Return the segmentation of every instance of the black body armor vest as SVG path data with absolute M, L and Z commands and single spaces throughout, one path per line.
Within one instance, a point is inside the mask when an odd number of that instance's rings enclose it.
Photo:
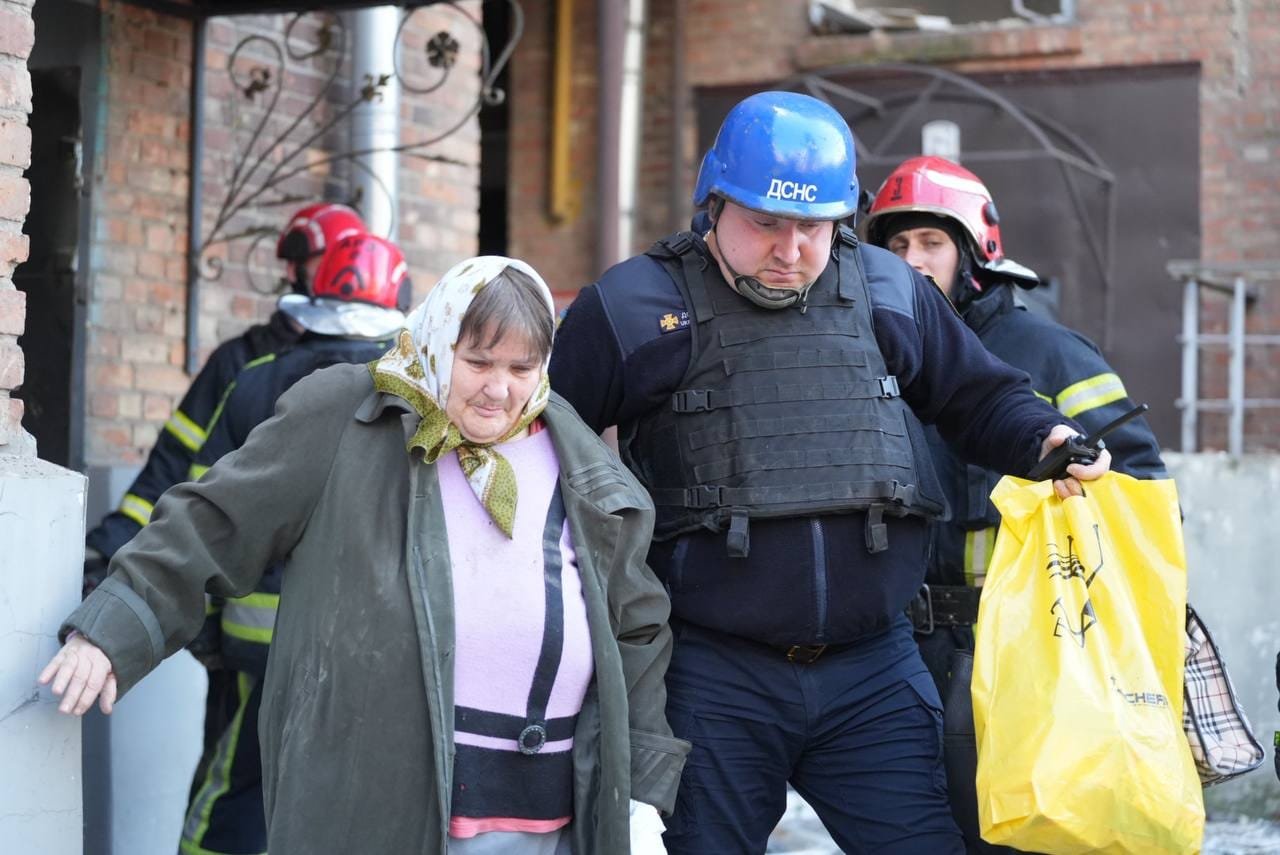
M 652 495 L 657 511 L 655 539 L 664 540 L 695 529 L 726 530 L 729 555 L 745 556 L 749 549 L 748 521 L 752 518 L 787 517 L 865 511 L 867 548 L 876 553 L 888 547 L 883 514 L 935 516 L 942 510 L 941 490 L 931 468 L 919 420 L 900 397 L 896 378 L 888 373 L 873 330 L 870 297 L 855 237 L 842 228 L 829 265 L 798 306 L 776 311 L 760 309 L 723 284 L 715 263 L 686 232 L 657 243 L 648 253 L 663 264 L 678 285 L 690 314 L 691 358 L 689 367 L 670 404 L 644 416 L 623 436 L 623 457 Z

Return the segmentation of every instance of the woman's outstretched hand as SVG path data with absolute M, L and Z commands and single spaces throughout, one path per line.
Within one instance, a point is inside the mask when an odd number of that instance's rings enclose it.
M 117 685 L 110 661 L 102 650 L 78 634 L 73 632 L 61 649 L 44 668 L 38 679 L 39 685 L 48 685 L 52 680 L 52 693 L 63 698 L 59 705 L 59 712 L 81 716 L 97 701 L 103 714 L 111 714 L 117 695 Z

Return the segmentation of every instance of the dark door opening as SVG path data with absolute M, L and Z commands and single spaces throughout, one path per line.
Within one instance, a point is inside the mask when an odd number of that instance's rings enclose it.
M 24 403 L 23 427 L 36 439 L 39 458 L 61 466 L 70 466 L 74 339 L 76 334 L 75 284 L 80 208 L 81 117 L 79 67 L 32 70 L 33 110 L 30 119 L 32 139 L 32 163 L 26 174 L 31 186 L 31 205 L 25 229 L 30 239 L 30 258 L 15 271 L 14 283 L 27 299 L 25 332 L 19 341 L 26 359 L 25 380 L 16 394 Z
M 509 151 L 509 99 L 510 63 L 501 70 L 494 85 L 508 96 L 501 103 L 484 107 L 479 114 L 481 133 L 480 196 L 478 246 L 480 254 L 506 255 L 508 241 L 507 198 Z M 509 41 L 511 30 L 511 10 L 507 3 L 487 3 L 482 6 L 485 37 L 492 52 L 499 51 Z

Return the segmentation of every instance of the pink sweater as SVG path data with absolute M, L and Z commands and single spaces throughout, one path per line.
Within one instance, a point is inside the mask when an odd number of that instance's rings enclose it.
M 559 467 L 549 433 L 543 430 L 499 447 L 516 472 L 518 500 L 512 539 L 495 525 L 470 488 L 453 453 L 441 458 L 437 467 L 447 526 L 455 610 L 455 756 L 451 835 L 466 838 L 485 831 L 553 831 L 572 820 L 572 733 L 594 668 L 576 557 L 558 489 Z

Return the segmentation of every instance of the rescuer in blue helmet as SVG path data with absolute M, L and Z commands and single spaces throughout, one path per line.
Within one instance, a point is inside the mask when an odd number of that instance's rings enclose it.
M 1032 392 L 1025 376 L 989 355 L 933 284 L 888 251 L 861 244 L 841 222 L 855 211 L 858 195 L 853 137 L 843 118 L 826 103 L 794 92 L 763 92 L 733 107 L 703 161 L 692 201 L 702 209 L 690 228 L 613 267 L 575 298 L 557 335 L 550 366 L 551 384 L 597 432 L 617 424 L 622 457 L 650 493 L 657 511 L 649 564 L 668 587 L 675 641 L 666 678 L 666 710 L 673 732 L 693 743 L 664 839 L 669 853 L 760 852 L 785 808 L 788 781 L 813 805 L 839 846 L 847 852 L 962 853 L 965 846 L 948 807 L 939 694 L 919 654 L 905 610 L 924 580 L 930 521 L 944 506 L 920 422 L 934 423 L 965 457 L 1008 473 L 1026 474 L 1040 456 L 1078 430 Z M 1064 496 L 1107 469 L 1106 457 L 1055 485 Z
M 713 236 L 718 239 L 716 227 L 728 203 L 755 214 L 769 216 L 814 228 L 819 222 L 844 220 L 856 210 L 858 199 L 854 141 L 847 124 L 830 105 L 804 95 L 770 91 L 746 99 L 733 109 L 722 125 L 712 149 L 704 156 L 694 192 L 694 206 L 709 208 Z M 742 274 L 720 253 L 720 263 L 730 284 L 744 297 L 765 309 L 787 308 L 804 299 L 813 280 L 802 281 L 797 288 L 790 278 L 779 282 L 777 276 Z

